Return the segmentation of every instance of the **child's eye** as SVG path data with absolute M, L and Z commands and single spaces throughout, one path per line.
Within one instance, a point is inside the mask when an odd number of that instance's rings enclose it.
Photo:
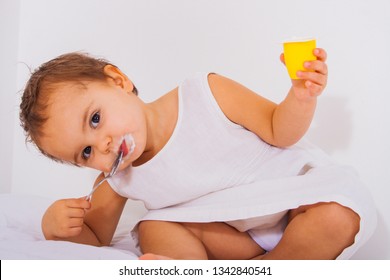
M 83 159 L 87 160 L 90 156 L 92 151 L 92 147 L 90 146 L 88 146 L 83 150 L 82 155 Z
M 100 114 L 101 113 L 97 112 L 93 114 L 91 118 L 90 124 L 92 128 L 96 128 L 98 125 L 100 121 Z

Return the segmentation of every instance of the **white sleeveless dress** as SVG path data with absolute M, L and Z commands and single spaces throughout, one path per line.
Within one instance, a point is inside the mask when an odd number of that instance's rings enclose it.
M 376 212 L 370 195 L 350 167 L 338 165 L 319 149 L 303 140 L 290 148 L 276 148 L 266 143 L 253 133 L 229 120 L 221 110 L 213 96 L 208 83 L 208 73 L 203 73 L 187 79 L 179 86 L 179 111 L 177 123 L 171 138 L 161 151 L 150 160 L 141 166 L 127 168 L 108 180 L 111 187 L 120 195 L 135 200 L 142 200 L 149 211 L 142 220 L 159 220 L 183 222 L 204 222 L 221 221 L 226 222 L 240 231 L 247 231 L 260 246 L 269 251 L 279 242 L 286 224 L 286 213 L 290 209 L 309 204 L 334 201 L 351 208 L 360 215 L 361 221 L 360 231 L 353 245 L 345 250 L 338 258 L 349 258 L 373 233 L 376 223 Z

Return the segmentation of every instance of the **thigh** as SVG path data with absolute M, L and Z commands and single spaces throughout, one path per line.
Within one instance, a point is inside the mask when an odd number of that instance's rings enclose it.
M 203 244 L 193 232 L 180 223 L 161 221 L 142 221 L 139 225 L 139 241 L 142 253 L 145 254 L 150 253 L 169 257 L 175 259 L 207 259 L 207 254 Z
M 184 226 L 194 234 L 203 245 L 207 253 L 209 259 L 251 259 L 266 252 L 245 232 L 241 232 L 223 222 L 214 222 L 212 223 L 183 223 Z
M 289 222 L 281 240 L 274 249 L 264 256 L 265 259 L 334 259 L 346 248 L 353 244 L 356 235 L 359 229 L 359 216 L 350 209 L 334 202 L 322 202 L 310 205 L 304 205 L 290 211 Z
M 326 210 L 323 210 L 329 213 L 332 212 L 334 216 L 340 217 L 340 215 L 344 215 L 344 214 L 348 215 L 352 218 L 357 218 L 359 219 L 357 214 L 354 211 L 347 207 L 341 205 L 335 202 L 318 202 L 318 203 L 306 205 L 299 206 L 298 208 L 292 209 L 289 212 L 289 221 L 290 221 L 300 214 L 306 213 L 307 211 L 311 211 L 316 209 L 320 209 L 322 208 Z

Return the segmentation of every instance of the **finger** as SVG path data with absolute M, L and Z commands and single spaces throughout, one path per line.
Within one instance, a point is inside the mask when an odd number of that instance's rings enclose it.
M 326 85 L 327 81 L 327 76 L 325 75 L 320 74 L 316 72 L 303 71 L 299 71 L 298 70 L 297 75 L 300 79 L 305 80 L 323 87 Z
M 316 96 L 320 94 L 323 91 L 324 87 L 320 85 L 314 83 L 310 81 L 306 81 L 305 84 L 306 87 L 309 91 L 312 96 Z
M 71 228 L 78 227 L 82 227 L 82 226 L 84 223 L 84 219 L 82 218 L 72 218 L 69 220 L 68 227 Z
M 67 215 L 67 217 L 72 218 L 84 218 L 85 214 L 85 210 L 82 208 L 68 208 Z
M 308 61 L 304 63 L 304 68 L 320 73 L 327 76 L 328 72 L 327 64 L 322 61 L 318 60 L 314 61 Z
M 79 198 L 77 199 L 68 199 L 65 201 L 65 205 L 68 207 L 73 208 L 78 208 L 89 209 L 91 205 L 91 203 L 84 198 Z
M 325 50 L 321 48 L 318 48 L 314 49 L 313 53 L 317 58 L 319 60 L 325 62 L 327 58 L 327 54 Z
M 82 229 L 82 227 L 80 226 L 78 227 L 72 227 L 68 229 L 64 237 L 67 238 L 77 236 L 81 233 Z
M 70 219 L 66 219 L 68 220 L 62 224 L 58 229 L 56 233 L 56 236 L 63 237 L 68 237 L 77 235 L 81 232 L 83 228 L 84 220 L 81 218 L 74 218 Z

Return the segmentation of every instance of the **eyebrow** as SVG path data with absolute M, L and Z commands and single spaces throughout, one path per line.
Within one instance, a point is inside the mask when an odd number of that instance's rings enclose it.
M 90 110 L 92 106 L 93 102 L 94 101 L 91 101 L 84 112 L 82 120 L 82 130 L 80 131 L 84 132 L 86 129 L 86 125 L 89 121 Z M 74 154 L 74 162 L 77 164 L 79 164 L 78 159 L 79 152 L 77 150 Z
M 93 102 L 92 100 L 87 107 L 87 108 L 84 113 L 82 125 L 82 132 L 84 132 L 86 128 L 86 124 L 90 122 L 89 121 L 90 110 L 92 106 Z

